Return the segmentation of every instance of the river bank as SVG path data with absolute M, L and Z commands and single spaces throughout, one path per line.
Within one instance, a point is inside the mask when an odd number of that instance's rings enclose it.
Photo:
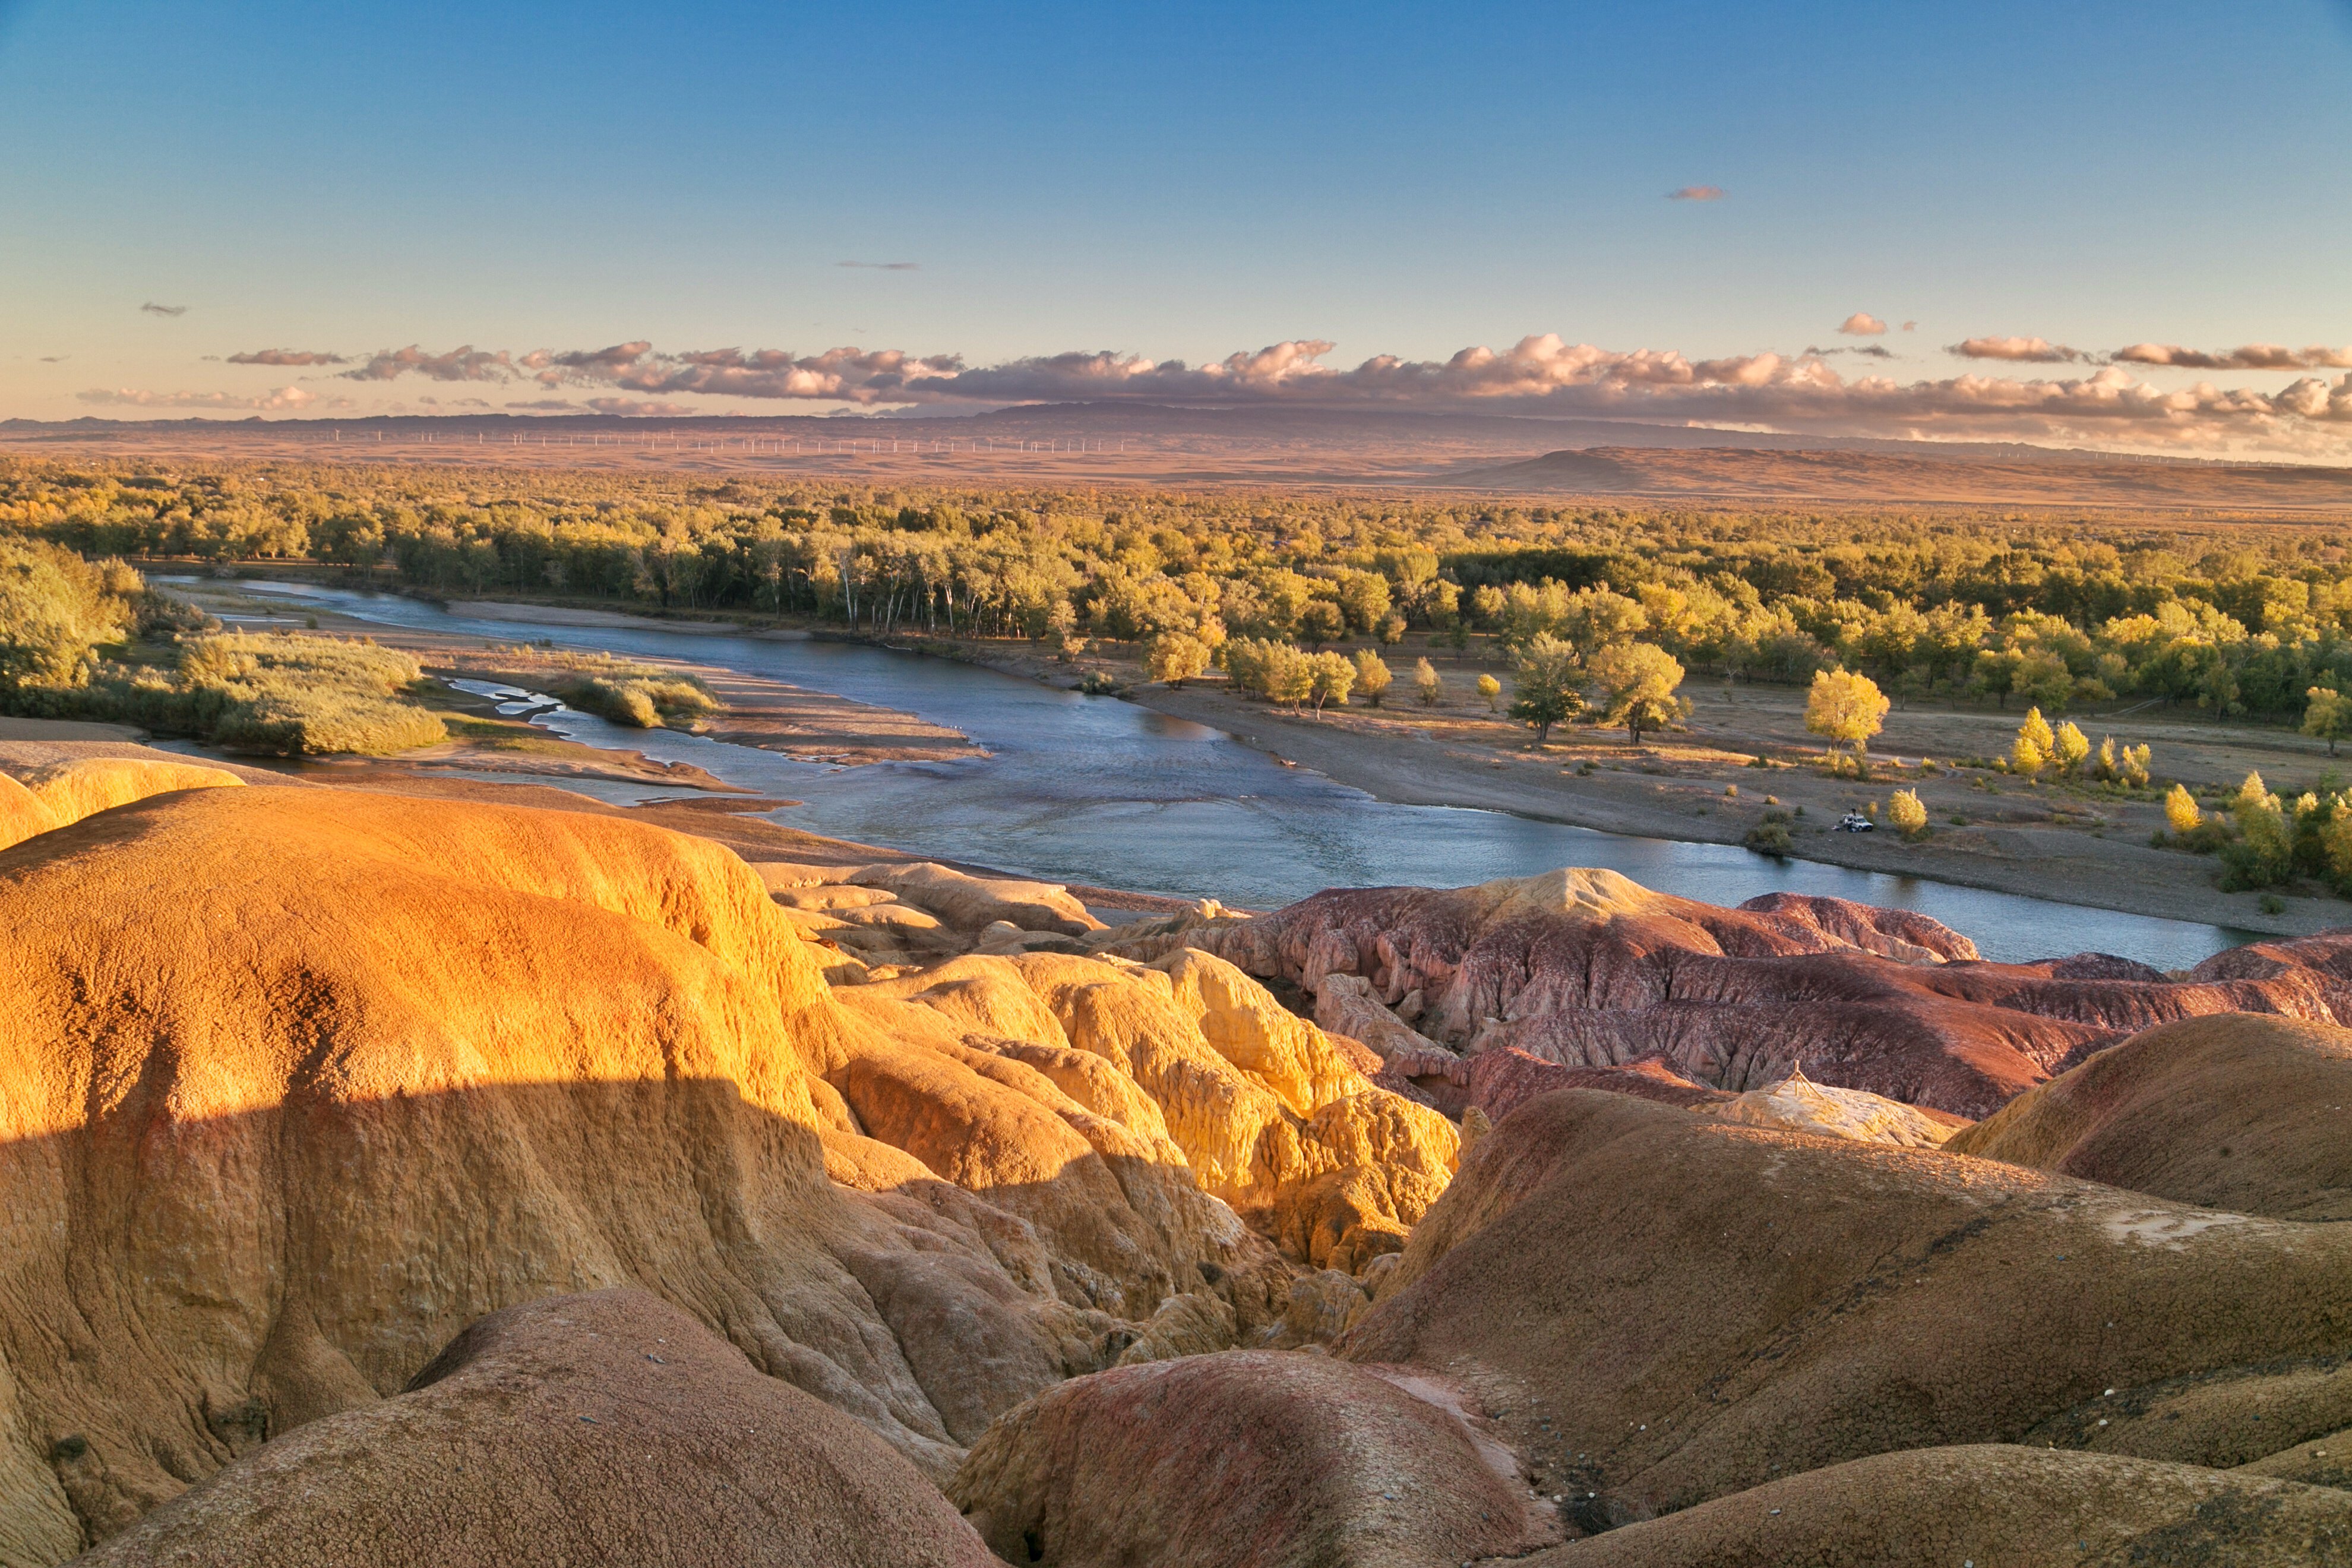
M 2209 883 L 2214 862 L 2149 848 L 2127 813 L 2157 809 L 2145 802 L 2098 800 L 1892 753 L 1927 739 L 1956 757 L 1998 747 L 1995 714 L 1898 714 L 1868 782 L 1828 777 L 1802 734 L 1801 693 L 1700 689 L 1690 729 L 1633 751 L 1620 735 L 1578 727 L 1541 752 L 1528 731 L 1488 711 L 1473 686 L 1475 660 L 1444 658 L 1442 702 L 1291 716 L 1208 686 L 1129 689 L 1130 703 L 1070 692 L 1082 675 L 1133 679 L 1131 667 L 1092 652 L 1066 660 L 1036 646 L 862 638 L 701 619 L 686 636 L 666 617 L 623 628 L 584 620 L 572 642 L 629 656 L 717 663 L 968 726 L 1001 753 L 982 774 L 952 763 L 837 780 L 774 773 L 705 739 L 561 721 L 566 738 L 647 749 L 655 758 L 699 765 L 763 793 L 808 800 L 790 819 L 831 835 L 916 847 L 1055 879 L 1100 881 L 1112 863 L 1155 892 L 1275 905 L 1327 886 L 1463 884 L 1538 865 L 1604 865 L 1673 890 L 1725 903 L 1772 890 L 1825 893 L 1939 913 L 2018 957 L 2079 950 L 2207 952 L 2193 939 L 2127 928 L 2130 920 L 2242 942 L 2253 934 L 2297 934 L 2344 923 L 2336 900 L 2292 899 L 2266 916 L 2255 896 L 2219 894 Z M 1891 781 L 1916 786 L 1937 811 L 1937 828 L 1923 842 L 1820 832 L 1848 806 L 1883 799 Z M 448 610 L 331 595 L 368 635 L 452 634 L 517 640 L 518 622 L 438 625 Z M 1796 813 L 1798 858 L 1776 863 L 1736 847 L 1766 810 Z M 2056 910 L 2084 909 L 2073 927 Z M 1265 756 L 1299 766 L 1265 771 Z
M 1927 762 L 2003 752 L 2021 716 L 2014 712 L 1914 709 L 1890 715 L 1867 781 L 1832 774 L 1819 765 L 1822 743 L 1803 731 L 1803 692 L 1794 689 L 1686 685 L 1694 709 L 1686 730 L 1629 744 L 1622 732 L 1563 727 L 1546 746 L 1475 696 L 1475 672 L 1493 664 L 1442 651 L 1434 660 L 1445 683 L 1438 704 L 1419 704 L 1407 689 L 1411 666 L 1391 649 L 1400 678 L 1383 705 L 1293 712 L 1234 694 L 1214 677 L 1176 688 L 1141 681 L 1133 663 L 1097 655 L 1066 663 L 1045 652 L 897 637 L 887 646 L 965 659 L 1004 673 L 1066 687 L 1096 671 L 1122 681 L 1121 700 L 1226 731 L 1248 745 L 1392 804 L 1475 807 L 1622 835 L 1738 846 L 1769 810 L 1790 813 L 1794 858 L 2075 905 L 2286 937 L 2352 925 L 2352 904 L 2317 889 L 2282 889 L 2271 912 L 2262 893 L 2220 891 L 2215 859 L 2149 846 L 2164 821 L 2158 790 L 2113 795 Z M 2155 716 L 2122 715 L 2114 722 L 2120 742 L 2147 741 L 2158 749 L 2158 773 L 2204 791 L 2225 787 L 2256 767 L 2289 794 L 2323 784 L 2331 766 L 2321 743 L 2291 732 L 2250 731 Z M 1931 813 L 1929 832 L 1912 841 L 1885 829 L 1861 835 L 1832 831 L 1847 811 L 1882 809 L 1890 791 L 1914 789 Z M 2081 721 L 2094 737 L 2105 732 L 2093 715 Z

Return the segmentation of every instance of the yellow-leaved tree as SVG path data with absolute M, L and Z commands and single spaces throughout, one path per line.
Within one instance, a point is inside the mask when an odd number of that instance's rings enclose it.
M 2034 778 L 2053 762 L 2057 739 L 2037 707 L 2031 708 L 2017 732 L 2009 758 L 2011 771 Z
M 2174 834 L 2186 834 L 2191 832 L 2201 825 L 2203 814 L 2191 795 L 2181 784 L 2175 782 L 2165 798 L 2164 806 L 2168 825 Z
M 1907 837 L 1921 834 L 1927 826 L 1927 811 L 1915 789 L 1895 791 L 1889 798 L 1888 812 L 1890 824 Z
M 2050 755 L 2062 777 L 2071 778 L 2076 769 L 2090 753 L 2090 745 L 2084 733 L 2073 721 L 2063 721 L 2057 726 L 2053 733 L 2053 743 Z
M 1879 732 L 1892 703 L 1871 679 L 1842 668 L 1816 671 L 1808 697 L 1805 723 L 1808 731 L 1850 747 L 1858 767 L 1864 763 L 1869 740 Z
M 1179 688 L 1182 681 L 1199 675 L 1207 668 L 1211 656 L 1209 647 L 1197 637 L 1181 632 L 1170 632 L 1154 638 L 1149 646 L 1148 658 L 1150 679 Z

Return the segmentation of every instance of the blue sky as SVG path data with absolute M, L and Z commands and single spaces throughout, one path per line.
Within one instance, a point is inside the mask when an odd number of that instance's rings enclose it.
M 132 398 L 218 397 L 226 413 L 298 386 L 292 405 L 387 407 L 465 389 L 495 405 L 646 392 L 668 407 L 782 409 L 770 382 L 648 374 L 521 375 L 520 356 L 644 341 L 655 357 L 707 350 L 899 350 L 983 368 L 1086 350 L 1197 363 L 1298 339 L 1333 344 L 1318 363 L 1344 371 L 1374 353 L 1423 362 L 1553 332 L 1567 344 L 1727 363 L 1818 347 L 1886 351 L 1820 362 L 1836 379 L 2078 378 L 2124 345 L 2352 345 L 2352 9 L 2342 4 L 1798 5 L 1194 6 L 309 5 L 0 2 L 0 415 L 136 414 Z M 465 344 L 510 357 L 467 382 L 221 363 L 275 347 L 366 357 L 415 343 L 433 357 Z M 2189 413 L 2196 438 L 2327 452 L 2328 420 Z M 2320 362 L 2286 370 L 2129 368 L 2136 385 L 2261 391 L 2342 374 Z M 1846 402 L 1791 381 L 1798 401 L 1723 401 L 1724 417 L 1841 419 Z M 1945 349 L 1969 338 L 2039 338 L 2084 357 L 2047 363 L 1963 360 Z M 1431 379 L 1379 397 L 1546 401 Z M 855 371 L 832 401 L 893 400 L 909 383 Z M 1706 405 L 1643 396 L 1596 410 L 1706 417 Z M 931 379 L 946 403 L 1030 385 Z M 1890 324 L 1876 337 L 1837 334 L 1857 310 Z M 2179 445 L 2178 434 L 2135 427 L 2119 444 Z M 1667 200 L 1689 186 L 1720 187 L 1720 200 Z M 1993 433 L 1958 418 L 1922 433 Z M 1276 383 L 1237 371 L 1224 390 Z

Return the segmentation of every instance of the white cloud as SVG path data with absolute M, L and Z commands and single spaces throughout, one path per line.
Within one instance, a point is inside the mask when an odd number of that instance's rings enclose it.
M 1857 336 L 1883 335 L 1887 330 L 1887 322 L 1866 312 L 1858 311 L 1847 318 L 1837 330 L 1843 334 Z
M 2052 343 L 2039 337 L 1975 337 L 1948 347 L 1948 353 L 1965 358 L 2041 363 L 2077 363 L 2092 357 L 2072 348 Z
M 510 380 L 515 367 L 508 353 L 477 351 L 470 345 L 463 345 L 444 354 L 431 354 L 414 344 L 404 349 L 378 352 L 354 370 L 341 373 L 346 379 L 363 381 L 389 381 L 404 374 L 416 374 L 445 382 Z
M 96 405 L 180 409 L 212 409 L 250 411 L 294 411 L 307 408 L 319 401 L 317 395 L 299 386 L 289 386 L 261 396 L 240 396 L 221 392 L 201 393 L 190 392 L 159 393 L 136 389 L 90 389 L 76 395 L 79 401 Z
M 2175 368 L 2236 370 L 2275 370 L 2352 368 L 2352 347 L 2337 348 L 2317 345 L 2297 350 L 2272 344 L 2251 344 L 2215 353 L 2190 350 L 2178 345 L 2141 342 L 2119 350 L 2111 357 L 2115 362 Z
M 1321 339 L 1289 340 L 1198 365 L 1108 351 L 1076 352 L 971 366 L 960 355 L 841 347 L 812 354 L 741 347 L 663 353 L 643 339 L 581 351 L 387 350 L 344 375 L 380 382 L 412 374 L 443 382 L 505 382 L 542 389 L 542 407 L 573 388 L 589 393 L 584 408 L 605 414 L 677 415 L 709 411 L 686 398 L 844 405 L 859 409 L 1066 402 L 1486 410 L 1561 416 L 1595 416 L 1811 434 L 2015 440 L 2203 453 L 2352 458 L 2352 378 L 2305 377 L 2278 394 L 2210 384 L 2160 390 L 2114 363 L 2065 380 L 1977 374 L 1904 384 L 1879 373 L 1843 378 L 1827 360 L 1832 353 L 1892 358 L 1882 344 L 1695 360 L 1670 349 L 1611 350 L 1541 333 L 1499 350 L 1475 345 L 1440 361 L 1376 355 L 1348 368 L 1327 363 L 1336 345 Z M 84 401 L 142 407 L 296 409 L 312 395 L 292 386 L 261 400 L 218 394 L 84 393 Z M 2039 339 L 1974 339 L 1954 350 L 1970 357 L 2045 364 L 2091 357 Z

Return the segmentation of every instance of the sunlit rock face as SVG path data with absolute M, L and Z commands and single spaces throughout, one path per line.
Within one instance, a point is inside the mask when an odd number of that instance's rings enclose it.
M 898 980 L 836 988 L 824 976 L 834 956 L 730 850 L 622 817 L 312 788 L 227 788 L 162 776 L 68 823 L 36 799 L 16 804 L 34 832 L 0 855 L 1 1181 L 11 1200 L 0 1314 L 15 1426 L 0 1431 L 0 1526 L 37 1563 L 108 1537 L 268 1438 L 393 1394 L 476 1318 L 548 1295 L 636 1285 L 694 1314 L 756 1367 L 846 1411 L 936 1480 L 1004 1408 L 1145 1344 L 1171 1354 L 1282 1334 L 1295 1272 L 1393 1255 L 1451 1176 L 1459 1138 L 1444 1116 L 1372 1085 L 1348 1050 L 1213 956 L 1178 951 L 1155 966 L 1051 952 L 947 959 Z M 905 889 L 982 915 L 1056 916 L 1057 892 L 919 876 Z
M 2124 960 L 2088 954 L 2022 965 L 1980 963 L 1968 940 L 1924 917 L 1826 899 L 1771 895 L 1729 910 L 1654 893 L 1609 871 L 1570 870 L 1454 889 L 1383 889 L 1328 890 L 1257 921 L 1215 922 L 1187 938 L 1255 974 L 1313 992 L 1318 1014 L 1389 1053 L 1417 1048 L 1412 1035 L 1466 1055 L 1507 1048 L 1570 1067 L 1622 1067 L 1650 1060 L 1690 1082 L 1738 1092 L 1769 1087 L 1800 1068 L 1811 1079 L 1974 1120 L 2122 1036 L 2175 1018 L 2231 1012 L 2273 1013 L 2325 1022 L 2352 1014 L 2352 935 L 2271 943 L 2219 955 L 2179 982 Z

